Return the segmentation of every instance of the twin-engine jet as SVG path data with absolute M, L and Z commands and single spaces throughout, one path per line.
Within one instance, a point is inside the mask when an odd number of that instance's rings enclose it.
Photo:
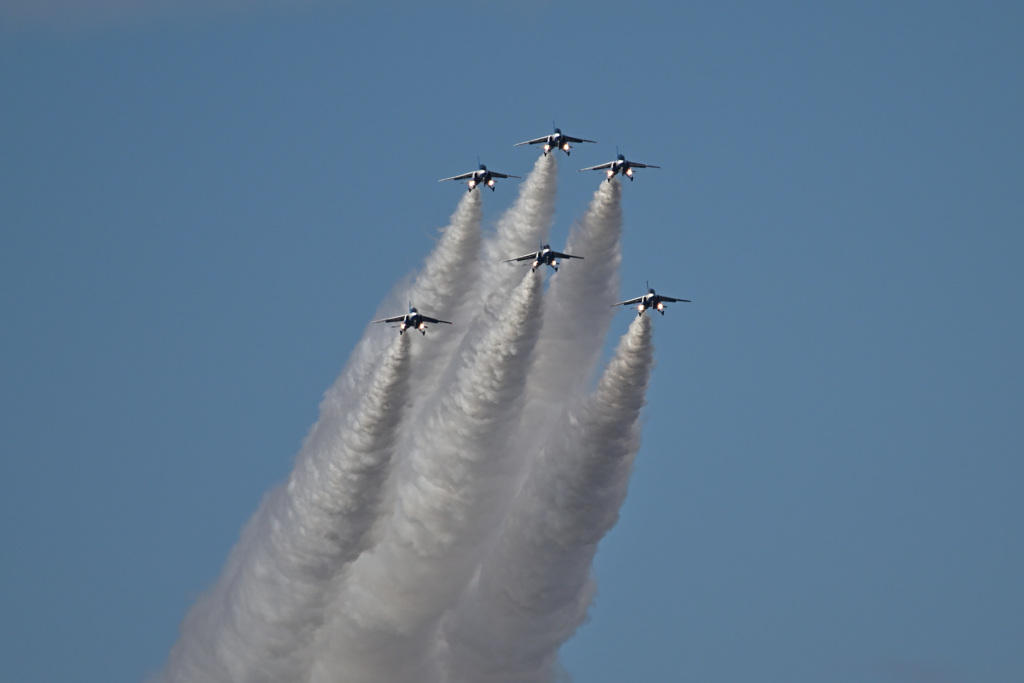
M 524 261 L 532 261 L 531 271 L 535 272 L 538 267 L 542 265 L 546 265 L 551 267 L 557 272 L 559 264 L 558 258 L 567 259 L 583 259 L 583 257 L 558 252 L 551 250 L 549 244 L 543 244 L 538 251 L 529 253 L 524 255 L 504 260 L 503 262 Z
M 555 127 L 554 132 L 545 136 L 515 144 L 514 146 L 543 144 L 543 152 L 546 156 L 549 151 L 559 149 L 570 155 L 571 146 L 570 143 L 595 143 L 595 141 L 573 137 L 563 134 L 559 128 Z
M 372 323 L 401 323 L 398 326 L 401 335 L 408 329 L 419 330 L 424 336 L 426 329 L 426 322 L 437 324 L 441 323 L 448 324 L 452 324 L 451 322 L 433 318 L 420 314 L 416 308 L 410 305 L 408 314 L 372 321 Z
M 614 304 L 613 306 L 638 304 L 636 308 L 638 312 L 638 316 L 642 315 L 646 309 L 652 308 L 664 315 L 664 302 L 690 302 L 690 300 L 679 299 L 663 295 L 657 294 L 653 288 L 650 288 L 648 282 L 648 291 L 645 295 Z
M 607 180 L 609 181 L 617 174 L 621 174 L 633 181 L 633 168 L 660 168 L 660 166 L 651 165 L 627 160 L 621 152 L 615 160 L 598 165 L 581 169 L 578 171 L 599 170 L 607 169 Z
M 467 191 L 471 191 L 478 185 L 485 185 L 493 190 L 495 186 L 495 178 L 521 178 L 520 176 L 504 174 L 494 171 L 488 170 L 485 164 L 479 163 L 479 169 L 474 171 L 455 176 L 442 179 L 437 182 L 442 182 L 450 180 L 457 181 L 461 181 L 466 180 L 468 186 Z

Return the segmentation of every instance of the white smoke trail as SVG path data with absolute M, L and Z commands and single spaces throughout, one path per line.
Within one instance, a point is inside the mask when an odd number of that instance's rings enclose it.
M 248 525 L 218 584 L 190 610 L 161 680 L 168 681 L 422 682 L 463 681 L 550 681 L 558 648 L 583 619 L 592 589 L 587 574 L 598 540 L 614 524 L 638 444 L 637 420 L 651 364 L 649 318 L 635 320 L 593 395 L 580 404 L 580 395 L 599 354 L 618 292 L 621 185 L 603 182 L 582 220 L 572 230 L 567 251 L 588 257 L 555 275 L 542 308 L 542 274 L 499 261 L 536 249 L 549 230 L 554 213 L 557 161 L 549 155 L 539 157 L 515 201 L 486 240 L 481 240 L 481 191 L 466 193 L 420 273 L 390 297 L 452 322 L 423 339 L 413 334 L 396 337 L 386 326 L 371 326 L 321 405 L 321 416 L 304 445 L 288 484 L 270 493 Z
M 407 293 L 407 299 L 412 301 L 413 305 L 430 305 L 438 315 L 448 315 L 460 305 L 468 288 L 467 282 L 474 282 L 481 246 L 480 225 L 482 217 L 482 200 L 479 192 L 469 192 L 462 198 L 439 242 Z
M 496 230 L 485 242 L 479 236 L 480 213 L 482 187 L 467 193 L 452 221 L 453 226 L 465 222 L 458 220 L 464 205 L 476 206 L 474 243 L 464 238 L 456 251 L 439 244 L 439 249 L 456 252 L 458 261 L 438 262 L 435 269 L 429 262 L 424 274 L 438 273 L 427 281 L 456 281 L 464 283 L 454 295 L 436 288 L 414 288 L 415 301 L 439 302 L 438 310 L 442 319 L 450 310 L 454 328 L 444 328 L 429 346 L 417 345 L 414 349 L 414 367 L 420 376 L 417 382 L 417 412 L 432 399 L 434 393 L 443 393 L 454 379 L 455 364 L 450 362 L 462 344 L 463 352 L 485 334 L 495 318 L 488 310 L 502 307 L 512 290 L 522 279 L 523 271 L 511 267 L 502 269 L 499 256 L 508 257 L 547 233 L 553 218 L 557 183 L 557 162 L 552 158 L 540 157 L 521 185 L 515 202 L 497 223 Z M 444 277 L 444 273 L 457 271 L 468 273 L 468 278 L 463 275 Z
M 619 268 L 621 261 L 620 237 L 622 228 L 621 186 L 617 178 L 609 182 L 602 181 L 582 219 L 571 228 L 566 253 L 583 256 L 585 260 L 568 262 L 552 277 L 543 315 L 543 326 L 531 383 L 531 399 L 543 402 L 560 402 L 565 395 L 580 395 L 598 358 L 615 311 L 611 306 L 617 301 L 620 288 Z
M 522 410 L 523 390 L 532 351 L 539 331 L 541 279 L 528 272 L 501 314 L 485 305 L 486 314 L 497 318 L 464 357 L 455 382 L 436 402 L 413 436 L 412 451 L 406 455 L 405 479 L 398 483 L 392 515 L 383 526 L 381 541 L 353 564 L 335 604 L 330 607 L 332 621 L 323 631 L 313 681 L 431 681 L 439 676 L 433 654 L 438 621 L 446 609 L 453 604 L 477 568 L 486 534 L 499 525 L 503 504 L 511 496 L 517 468 L 510 439 Z
M 323 619 L 323 612 L 334 578 L 366 548 L 368 533 L 377 516 L 382 492 L 395 447 L 408 392 L 409 360 L 409 337 L 396 337 L 354 412 L 340 415 L 328 404 L 301 452 L 286 485 L 277 488 L 266 497 L 230 557 L 220 582 L 193 607 L 183 623 L 181 638 L 172 651 L 164 675 L 164 681 L 301 681 L 310 662 L 306 651 Z
M 497 545 L 490 552 L 464 600 L 444 623 L 448 680 L 454 683 L 547 683 L 555 679 L 558 649 L 583 622 L 593 591 L 589 570 L 599 541 L 614 524 L 626 493 L 632 464 L 639 447 L 639 417 L 653 363 L 650 319 L 646 316 L 635 318 L 595 390 L 570 416 L 543 451 L 515 501 Z
M 483 300 L 488 301 L 494 296 L 504 298 L 523 278 L 523 269 L 519 263 L 501 263 L 502 260 L 536 250 L 539 242 L 545 238 L 553 221 L 557 183 L 557 161 L 554 154 L 539 156 L 532 170 L 522 184 L 516 202 L 497 223 L 495 234 L 484 244 L 484 258 L 487 266 L 480 289 Z
M 482 203 L 479 191 L 464 194 L 440 239 L 411 283 L 389 297 L 389 305 L 399 310 L 379 309 L 378 313 L 384 318 L 404 313 L 408 303 L 418 307 L 425 315 L 451 320 L 466 301 L 479 275 L 479 258 L 481 247 L 480 227 L 482 216 Z M 324 400 L 335 403 L 337 410 L 344 411 L 350 402 L 361 395 L 364 386 L 384 348 L 391 339 L 392 331 L 383 326 L 370 326 L 357 346 L 336 384 L 327 394 Z M 452 350 L 454 342 L 440 334 L 433 344 L 416 346 L 413 350 L 415 365 L 427 368 L 436 367 Z
M 497 319 L 493 312 L 503 307 L 511 292 L 523 280 L 524 270 L 500 261 L 535 248 L 534 243 L 548 233 L 554 215 L 557 184 L 557 162 L 553 155 L 540 156 L 520 187 L 516 200 L 497 222 L 495 232 L 482 241 L 482 254 L 473 262 L 475 278 L 465 286 L 461 309 L 451 318 L 457 325 L 452 329 L 445 328 L 434 341 L 435 349 L 429 357 L 414 356 L 415 371 L 421 374 L 422 380 L 417 382 L 415 413 L 414 421 L 420 421 L 419 413 L 432 403 L 435 396 L 445 393 L 454 381 L 458 364 L 451 362 L 452 358 L 465 353 L 489 333 L 490 327 Z M 484 190 L 478 188 L 466 195 L 479 198 Z
M 617 300 L 620 286 L 619 268 L 621 261 L 620 237 L 622 229 L 621 186 L 616 178 L 609 182 L 601 182 L 584 215 L 570 230 L 566 252 L 584 257 L 585 261 L 572 261 L 552 277 L 543 312 L 543 323 L 528 387 L 527 407 L 518 441 L 523 444 L 525 454 L 536 454 L 566 411 L 579 400 L 596 364 L 615 310 L 611 305 Z M 529 466 L 530 457 L 523 457 L 524 463 Z

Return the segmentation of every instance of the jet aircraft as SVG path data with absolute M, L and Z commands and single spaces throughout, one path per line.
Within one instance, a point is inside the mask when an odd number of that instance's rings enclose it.
M 558 252 L 551 250 L 549 244 L 543 244 L 538 251 L 529 253 L 524 255 L 504 260 L 504 263 L 516 261 L 527 261 L 532 260 L 531 272 L 534 272 L 541 265 L 547 265 L 553 268 L 557 272 L 559 264 L 557 258 L 568 259 L 583 259 L 583 257 Z
M 570 143 L 595 143 L 596 141 L 578 138 L 563 134 L 560 128 L 554 127 L 554 132 L 545 136 L 515 144 L 514 146 L 543 144 L 543 152 L 546 156 L 550 150 L 560 149 L 570 156 L 571 147 Z
M 471 191 L 478 185 L 485 185 L 494 190 L 495 182 L 494 178 L 521 178 L 520 176 L 503 174 L 495 171 L 488 170 L 485 164 L 478 163 L 479 167 L 477 170 L 455 176 L 442 179 L 437 182 L 442 182 L 450 180 L 459 181 L 466 180 L 468 186 L 467 191 Z
M 448 324 L 452 324 L 451 322 L 437 319 L 422 315 L 416 308 L 410 305 L 409 312 L 403 315 L 372 321 L 372 323 L 400 323 L 398 326 L 401 335 L 408 329 L 420 330 L 421 334 L 425 335 L 426 327 L 426 322 L 437 324 L 441 323 Z
M 651 165 L 627 160 L 622 153 L 618 153 L 617 159 L 606 163 L 581 169 L 578 171 L 599 170 L 606 169 L 607 179 L 609 181 L 617 174 L 621 174 L 633 181 L 633 168 L 660 168 L 660 166 Z
M 650 287 L 648 282 L 648 290 L 645 295 L 614 304 L 613 306 L 638 304 L 636 307 L 638 312 L 638 316 L 642 315 L 646 309 L 652 308 L 664 315 L 664 302 L 692 302 L 689 300 L 679 299 L 663 295 L 657 294 L 654 289 Z

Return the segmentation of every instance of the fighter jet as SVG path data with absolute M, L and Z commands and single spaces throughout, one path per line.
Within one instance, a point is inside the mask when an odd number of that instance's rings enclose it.
M 648 282 L 648 290 L 645 295 L 614 304 L 613 306 L 638 304 L 636 307 L 638 312 L 638 316 L 642 315 L 646 309 L 653 308 L 664 315 L 664 302 L 690 302 L 690 300 L 679 299 L 657 294 L 654 289 L 650 287 Z
M 633 178 L 633 168 L 660 168 L 660 166 L 651 165 L 627 160 L 623 154 L 619 153 L 616 160 L 587 168 L 579 169 L 579 171 L 598 170 L 607 169 L 607 180 L 609 181 L 617 174 L 621 173 L 624 177 L 628 177 L 632 182 Z
M 478 170 L 439 180 L 438 182 L 442 182 L 450 180 L 459 181 L 466 180 L 468 186 L 467 191 L 471 191 L 478 185 L 485 185 L 494 190 L 495 182 L 494 178 L 521 178 L 520 176 L 503 174 L 495 171 L 488 170 L 486 165 L 478 162 L 479 168 Z
M 543 152 L 546 156 L 550 150 L 560 149 L 570 156 L 571 147 L 570 143 L 595 143 L 596 141 L 578 138 L 566 135 L 558 128 L 553 126 L 554 132 L 543 137 L 517 143 L 513 146 L 543 144 Z
M 504 260 L 503 262 L 524 261 L 532 261 L 531 271 L 535 272 L 540 265 L 547 265 L 553 268 L 557 272 L 559 264 L 557 258 L 570 259 L 584 259 L 580 256 L 576 256 L 558 252 L 551 250 L 549 244 L 543 244 L 538 251 L 529 253 L 524 255 Z
M 433 318 L 420 314 L 417 309 L 410 304 L 408 313 L 403 315 L 372 321 L 372 323 L 400 323 L 398 326 L 401 335 L 408 329 L 419 330 L 424 336 L 426 329 L 426 322 L 437 324 L 441 323 L 448 324 L 452 324 L 451 322 Z

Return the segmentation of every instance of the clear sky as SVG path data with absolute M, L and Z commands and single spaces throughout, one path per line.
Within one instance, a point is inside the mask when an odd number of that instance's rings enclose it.
M 262 495 L 286 476 L 322 398 L 390 289 L 420 264 L 465 190 L 436 180 L 475 168 L 477 157 L 496 170 L 525 176 L 538 152 L 512 144 L 547 133 L 553 119 L 566 133 L 600 141 L 559 159 L 559 199 L 551 246 L 559 248 L 602 177 L 574 171 L 623 154 L 664 168 L 642 171 L 624 187 L 623 298 L 641 294 L 646 280 L 667 294 L 694 300 L 654 320 L 657 366 L 648 399 L 644 440 L 620 523 L 603 542 L 595 567 L 600 590 L 589 622 L 564 649 L 564 665 L 576 681 L 864 681 L 897 683 L 1024 680 L 1024 234 L 1024 5 L 1014 2 L 811 3 L 433 2 L 105 2 L 89 12 L 72 3 L 11 0 L 0 7 L 0 586 L 0 679 L 7 681 L 139 681 L 163 664 L 187 608 L 213 581 Z M 515 180 L 484 196 L 484 225 L 491 225 L 516 196 Z M 632 319 L 623 311 L 610 345 Z

